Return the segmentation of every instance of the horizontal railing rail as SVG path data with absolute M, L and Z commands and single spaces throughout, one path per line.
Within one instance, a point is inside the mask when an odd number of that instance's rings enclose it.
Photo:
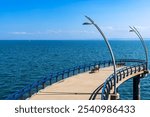
M 112 66 L 112 61 L 108 60 L 110 61 L 98 61 L 91 63 L 93 64 L 88 64 L 75 67 L 68 69 L 66 69 L 60 72 L 50 74 L 47 76 L 31 84 L 26 86 L 20 90 L 19 90 L 14 93 L 9 95 L 6 99 L 7 100 L 21 100 L 26 99 L 30 97 L 34 94 L 38 92 L 39 90 L 43 89 L 47 86 L 52 84 L 69 77 L 72 76 L 88 71 L 92 70 L 94 67 L 99 66 L 99 68 L 103 68 L 105 67 Z M 141 63 L 145 61 L 142 60 L 134 59 L 119 59 L 121 60 L 116 60 L 116 64 L 118 64 L 124 62 L 137 62 Z M 111 81 L 110 87 L 113 83 L 112 82 L 114 81 Z
M 117 83 L 130 75 L 134 74 L 141 71 L 145 71 L 146 69 L 146 62 L 142 60 L 135 59 L 135 61 L 134 61 L 132 59 L 130 60 L 125 61 L 128 62 L 134 62 L 136 61 L 137 62 L 140 64 L 125 67 L 116 71 L 118 72 L 116 73 L 117 75 L 116 79 L 116 83 Z M 102 90 L 101 97 L 102 100 L 108 100 L 109 98 L 110 91 L 113 89 L 114 83 L 114 74 L 111 74 L 106 80 L 104 83 Z M 120 61 L 124 61 L 126 60 L 122 60 Z
M 69 77 L 75 75 L 88 71 L 89 71 L 98 65 L 100 69 L 101 68 L 107 67 L 112 65 L 112 62 L 110 61 L 97 61 L 90 64 L 84 65 L 82 65 L 68 69 L 63 70 L 63 71 L 51 74 L 31 84 L 26 86 L 20 90 L 15 92 L 15 93 L 9 95 L 6 99 L 7 100 L 21 100 L 26 99 L 30 97 L 34 94 L 38 92 L 39 90 L 43 89 L 47 86 L 52 84 Z

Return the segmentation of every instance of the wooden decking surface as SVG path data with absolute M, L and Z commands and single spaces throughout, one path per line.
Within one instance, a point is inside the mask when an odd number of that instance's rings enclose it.
M 97 71 L 94 73 L 87 72 L 76 75 L 63 80 L 53 84 L 52 85 L 45 88 L 46 89 L 41 90 L 36 94 L 31 97 L 30 99 L 33 100 L 88 100 L 95 89 L 102 84 L 103 84 L 107 77 L 108 79 L 109 75 L 113 73 L 113 67 L 105 67 L 107 68 L 103 68 L 98 71 Z
M 95 90 L 96 89 L 103 84 L 108 77 L 113 73 L 113 68 L 111 65 L 110 67 L 102 68 L 94 73 L 90 73 L 90 71 L 76 75 L 60 81 L 49 86 L 35 94 L 30 97 L 29 100 L 88 100 L 91 96 L 92 94 Z M 132 77 L 139 75 L 144 73 L 144 71 L 141 71 L 134 74 L 128 76 L 123 79 L 116 84 L 117 86 L 117 87 L 124 82 Z M 96 95 L 95 99 L 100 99 L 100 94 Z M 123 67 L 118 67 L 117 70 L 121 68 Z M 99 93 L 101 93 L 101 90 L 99 90 Z M 113 90 L 112 88 L 111 92 L 111 94 Z

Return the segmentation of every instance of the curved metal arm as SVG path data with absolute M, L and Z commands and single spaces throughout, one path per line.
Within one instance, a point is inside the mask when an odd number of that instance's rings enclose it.
M 146 60 L 146 69 L 148 72 L 148 50 L 145 43 L 143 38 L 138 30 L 133 26 L 134 27 L 129 26 L 131 30 L 132 31 L 138 36 L 141 42 L 145 52 Z
M 102 31 L 98 26 L 98 25 L 94 23 L 94 22 L 90 17 L 86 16 L 85 16 L 90 22 L 91 23 L 87 23 L 85 24 L 90 24 L 94 25 L 99 32 L 102 36 L 103 37 L 106 44 L 108 48 L 111 55 L 112 60 L 113 64 L 114 72 L 114 94 L 116 94 L 116 77 L 117 79 L 116 72 L 116 67 L 115 58 L 111 47 L 107 39 Z

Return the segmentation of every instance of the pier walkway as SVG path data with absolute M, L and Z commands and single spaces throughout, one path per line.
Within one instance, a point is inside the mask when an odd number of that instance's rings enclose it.
M 114 93 L 114 81 L 116 81 L 116 88 L 117 88 L 123 83 L 127 81 L 128 79 L 133 78 L 133 98 L 136 99 L 140 99 L 139 93 L 140 89 L 140 78 L 143 78 L 148 72 L 146 68 L 146 63 L 144 60 L 132 59 L 121 59 L 116 61 L 117 70 L 116 74 L 117 76 L 115 80 L 114 79 L 113 69 L 112 65 L 112 61 L 95 62 L 91 64 L 74 67 L 70 69 L 63 70 L 62 72 L 55 73 L 41 79 L 8 96 L 6 99 L 9 100 L 25 99 L 34 100 L 93 100 L 97 99 L 104 100 L 112 99 L 117 95 L 112 93 Z M 98 66 L 99 70 L 97 70 L 93 73 L 90 72 L 97 68 Z
M 82 99 L 86 100 L 90 99 L 90 97 L 94 91 L 94 90 L 100 86 L 102 86 L 105 81 L 109 76 L 109 75 L 113 73 L 113 67 L 105 67 L 107 68 L 103 68 L 98 71 L 97 71 L 94 73 L 90 73 L 90 71 L 76 75 L 60 81 L 51 85 L 40 91 L 36 94 L 31 97 L 30 99 L 35 100 L 70 100 L 82 100 Z M 99 96 L 100 98 L 100 95 Z

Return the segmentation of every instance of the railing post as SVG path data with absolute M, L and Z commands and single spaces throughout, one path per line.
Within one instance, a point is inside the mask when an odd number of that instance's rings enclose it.
M 119 77 L 117 73 L 117 84 L 119 81 Z
M 132 74 L 133 70 L 132 72 L 132 67 L 130 67 L 131 71 L 130 75 L 132 75 Z
M 111 90 L 113 88 L 113 84 L 111 79 L 110 81 L 111 85 Z
M 110 60 L 108 63 L 108 66 L 110 66 Z
M 129 76 L 129 70 L 128 72 L 129 68 L 126 68 L 127 72 L 127 76 Z
M 31 93 L 31 88 L 29 92 L 29 96 L 30 98 L 32 94 Z
M 90 69 L 90 64 L 89 66 L 89 71 Z
M 52 78 L 50 78 L 49 83 L 51 86 L 52 82 Z
M 105 66 L 105 60 L 104 62 L 104 68 Z
M 85 73 L 86 66 L 84 64 L 84 71 Z
M 38 87 L 39 85 L 39 81 L 37 81 L 36 90 L 37 93 L 39 91 Z
M 123 78 L 125 78 L 125 70 L 123 70 Z
M 45 82 L 42 83 L 42 87 L 44 90 L 45 86 Z
M 39 91 L 38 86 L 37 84 L 36 88 L 36 92 L 38 92 Z
M 70 69 L 68 69 L 67 77 L 68 76 L 69 78 Z
M 75 68 L 73 68 L 73 75 L 75 75 Z
M 31 97 L 32 93 L 31 86 L 29 92 L 29 97 Z
M 62 72 L 62 79 L 64 79 L 64 72 Z
M 134 73 L 138 72 L 136 70 L 137 70 L 135 65 L 135 71 Z
M 52 82 L 52 75 L 51 73 L 49 80 L 49 83 L 51 86 Z
M 123 72 L 119 71 L 120 75 L 120 82 L 122 79 L 122 73 Z
M 139 64 L 138 68 L 139 66 L 139 71 L 138 69 L 139 73 L 141 70 L 141 66 Z
M 80 65 L 78 68 L 78 73 L 80 73 Z
M 58 80 L 58 73 L 56 76 L 56 83 Z

